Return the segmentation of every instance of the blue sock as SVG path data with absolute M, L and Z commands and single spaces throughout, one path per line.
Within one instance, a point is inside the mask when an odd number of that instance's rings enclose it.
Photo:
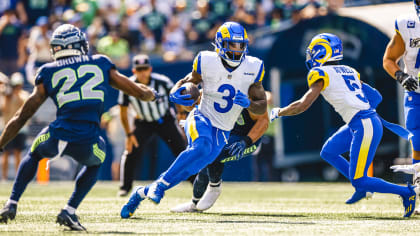
M 68 202 L 68 205 L 76 209 L 87 194 L 94 185 L 96 183 L 98 174 L 100 168 L 99 164 L 98 166 L 83 167 L 83 169 L 81 170 L 76 178 L 76 184 L 75 189 L 71 197 Z
M 373 177 L 364 177 L 354 180 L 352 180 L 352 184 L 356 189 L 358 191 L 378 192 L 381 193 L 391 193 L 401 195 L 411 194 L 408 188 L 404 186 L 400 186 L 395 184 L 390 183 L 379 178 Z
M 34 154 L 28 153 L 25 157 L 20 164 L 12 191 L 10 199 L 11 199 L 17 202 L 18 201 L 25 190 L 27 185 L 34 177 L 36 173 L 38 167 L 38 163 L 40 159 L 37 158 L 32 156 Z
M 415 164 L 420 162 L 420 160 L 417 160 L 413 158 L 412 160 L 412 164 Z
M 220 183 L 220 180 L 221 182 L 224 167 L 224 163 L 220 163 L 218 160 L 214 162 L 207 167 L 209 179 L 211 183 Z
M 335 167 L 340 173 L 348 179 L 349 179 L 349 162 L 341 155 L 332 154 L 327 152 L 322 151 L 321 153 L 321 157 L 331 165 Z
M 185 151 L 181 152 L 177 158 L 172 164 L 166 172 L 160 176 L 169 184 L 168 189 L 176 185 L 180 182 L 186 179 L 190 176 L 196 173 L 205 167 L 214 160 L 217 156 L 211 154 L 212 152 L 212 145 L 210 140 L 206 138 L 199 138 L 194 141 L 192 145 L 188 147 Z

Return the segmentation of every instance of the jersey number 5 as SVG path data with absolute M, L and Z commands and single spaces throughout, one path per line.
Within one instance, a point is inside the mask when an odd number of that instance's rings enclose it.
M 350 91 L 354 91 L 356 93 L 356 97 L 362 101 L 363 102 L 368 103 L 368 101 L 364 96 L 362 91 L 358 84 L 357 84 L 355 79 L 354 76 L 350 75 L 342 75 L 343 78 L 346 84 Z
M 65 80 L 61 87 L 56 96 L 58 105 L 60 107 L 67 103 L 87 99 L 98 99 L 102 101 L 104 100 L 104 95 L 103 91 L 92 89 L 104 81 L 103 72 L 98 66 L 94 65 L 82 65 L 76 70 L 69 68 L 65 68 L 53 74 L 52 79 L 52 87 L 54 88 L 58 86 L 59 82 L 63 79 Z M 80 78 L 84 76 L 89 73 L 93 76 L 85 82 L 81 87 L 80 91 L 68 92 L 73 86 L 76 82 L 78 78 Z
M 226 90 L 228 91 L 228 95 L 222 97 L 222 99 L 226 100 L 226 106 L 222 107 L 220 104 L 215 102 L 214 105 L 215 110 L 221 113 L 225 113 L 231 110 L 232 107 L 234 103 L 233 102 L 233 98 L 235 97 L 236 93 L 236 92 L 233 86 L 229 84 L 223 84 L 218 88 L 218 92 L 224 94 Z

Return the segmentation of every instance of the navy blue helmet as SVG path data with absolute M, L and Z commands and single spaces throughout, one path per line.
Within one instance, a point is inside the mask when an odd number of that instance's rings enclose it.
M 63 24 L 54 31 L 50 41 L 51 51 L 53 58 L 56 60 L 60 58 L 72 56 L 85 55 L 88 53 L 89 46 L 85 34 L 77 27 L 70 24 Z

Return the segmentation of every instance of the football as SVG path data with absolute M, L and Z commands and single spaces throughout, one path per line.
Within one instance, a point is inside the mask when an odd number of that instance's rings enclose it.
M 188 82 L 184 84 L 181 86 L 187 88 L 181 92 L 182 95 L 189 94 L 191 95 L 191 100 L 192 98 L 195 102 L 200 96 L 200 92 L 198 88 L 194 83 Z

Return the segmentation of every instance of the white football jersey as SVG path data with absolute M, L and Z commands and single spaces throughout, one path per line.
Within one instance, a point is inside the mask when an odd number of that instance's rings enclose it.
M 343 119 L 347 123 L 349 123 L 356 113 L 362 110 L 366 110 L 370 108 L 369 103 L 362 91 L 362 86 L 359 77 L 359 73 L 354 68 L 343 65 L 331 65 L 327 66 L 312 68 L 308 75 L 307 79 L 309 87 L 315 82 L 320 79 L 324 79 L 324 86 L 321 93 L 327 102 L 331 104 L 335 110 Z
M 201 51 L 196 57 L 194 61 L 193 70 L 200 74 L 202 78 L 202 86 L 203 90 L 201 102 L 199 106 L 199 111 L 210 120 L 213 126 L 220 129 L 228 131 L 232 130 L 236 121 L 243 108 L 239 105 L 232 103 L 237 91 L 240 91 L 245 94 L 248 94 L 248 90 L 251 84 L 262 81 L 265 72 L 263 62 L 258 58 L 247 55 L 243 61 L 234 71 L 230 72 L 223 66 L 221 59 L 216 52 L 210 51 Z
M 395 29 L 398 34 L 400 34 L 405 44 L 405 51 L 402 57 L 405 65 L 404 72 L 410 75 L 417 77 L 420 70 L 420 24 L 418 16 L 414 14 L 408 15 L 402 15 L 398 17 L 395 22 Z M 420 94 L 420 87 L 415 91 Z

